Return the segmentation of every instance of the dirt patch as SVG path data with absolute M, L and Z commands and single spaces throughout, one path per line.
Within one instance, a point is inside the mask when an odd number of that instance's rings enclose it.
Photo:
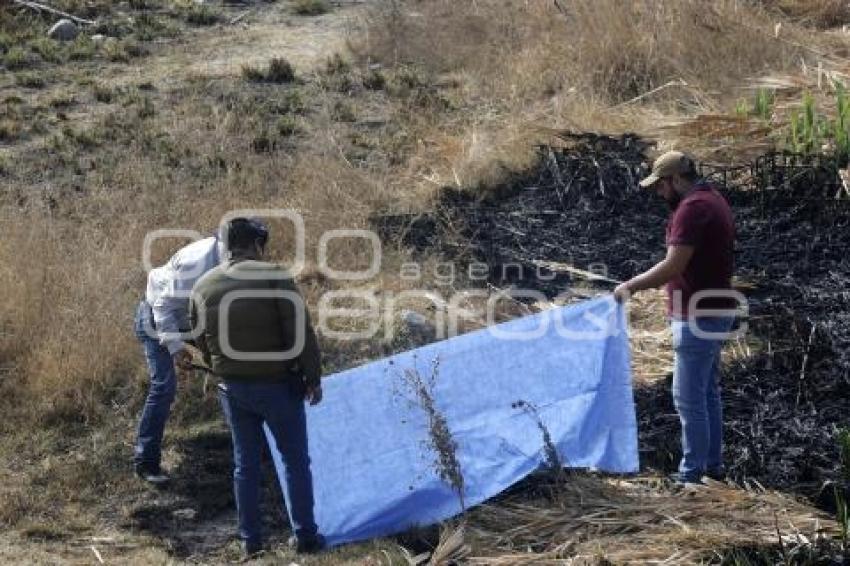
M 320 16 L 308 17 L 293 15 L 288 1 L 244 9 L 215 26 L 186 29 L 175 37 L 157 39 L 145 44 L 144 55 L 121 62 L 97 61 L 72 62 L 37 69 L 31 74 L 41 78 L 48 77 L 38 89 L 21 87 L 10 73 L 0 81 L 0 120 L 13 109 L 10 101 L 26 101 L 26 106 L 37 119 L 29 117 L 17 127 L 24 132 L 9 141 L 0 136 L 0 158 L 14 161 L 21 155 L 34 152 L 69 128 L 82 129 L 91 127 L 121 106 L 126 107 L 138 99 L 148 99 L 152 113 L 174 107 L 174 93 L 191 88 L 205 88 L 205 81 L 239 78 L 244 67 L 264 67 L 272 58 L 281 58 L 291 62 L 298 77 L 310 74 L 333 54 L 346 52 L 347 33 L 356 27 L 364 4 L 345 3 Z M 69 108 L 57 107 L 57 101 L 74 100 Z M 233 25 L 228 22 L 243 14 L 243 18 Z
M 291 62 L 299 73 L 310 71 L 334 53 L 344 51 L 346 47 L 346 32 L 353 26 L 361 8 L 357 5 L 343 6 L 320 16 L 307 18 L 291 15 L 286 4 L 278 3 L 251 12 L 235 25 L 224 25 L 198 30 L 160 49 L 154 54 L 127 67 L 115 68 L 109 82 L 118 85 L 150 81 L 161 86 L 179 86 L 187 78 L 197 77 L 212 78 L 239 76 L 243 66 L 262 66 L 273 58 L 284 58 Z

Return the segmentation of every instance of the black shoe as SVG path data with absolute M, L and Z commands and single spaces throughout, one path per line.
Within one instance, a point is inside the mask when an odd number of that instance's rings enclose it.
M 264 551 L 262 543 L 255 543 L 243 542 L 243 548 L 244 554 L 246 559 L 250 559 L 255 558 L 261 555 Z
M 145 464 L 135 464 L 135 473 L 137 477 L 155 486 L 161 486 L 169 482 L 170 480 L 169 476 L 162 471 L 159 465 Z
M 715 469 L 712 469 L 705 472 L 704 476 L 714 481 L 721 482 L 726 482 L 727 478 L 726 472 L 724 468 L 719 468 Z
M 322 535 L 318 534 L 314 537 L 300 539 L 294 535 L 289 538 L 288 543 L 289 548 L 300 554 L 312 554 L 317 553 L 324 549 L 326 543 L 325 539 Z

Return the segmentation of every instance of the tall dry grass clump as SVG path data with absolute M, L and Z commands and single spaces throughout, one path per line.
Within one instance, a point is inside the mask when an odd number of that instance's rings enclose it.
M 4 236 L 0 245 L 0 285 L 4 290 L 2 305 L 4 331 L 0 339 L 0 362 L 9 366 L 8 378 L 3 381 L 6 416 L 52 424 L 95 421 L 109 413 L 111 400 L 125 400 L 132 395 L 139 378 L 138 347 L 127 328 L 132 316 L 131 305 L 145 283 L 135 239 L 140 232 L 130 219 L 120 222 L 88 218 L 78 221 L 55 218 L 45 211 L 27 210 L 14 213 L 4 209 Z
M 776 70 L 798 62 L 789 60 L 795 49 L 774 37 L 774 21 L 763 11 L 740 2 L 725 0 L 686 0 L 675 2 L 602 0 L 553 3 L 545 2 L 501 2 L 491 0 L 463 3 L 440 0 L 424 3 L 411 3 L 400 0 L 383 0 L 373 13 L 368 35 L 356 47 L 361 54 L 392 65 L 417 64 L 437 73 L 455 72 L 468 73 L 488 88 L 501 87 L 491 93 L 494 98 L 512 92 L 526 92 L 539 97 L 552 96 L 554 89 L 570 86 L 593 87 L 595 95 L 615 101 L 641 94 L 674 78 L 682 78 L 698 87 L 716 89 L 766 69 Z
M 646 128 L 656 116 L 709 110 L 723 92 L 732 90 L 748 77 L 796 66 L 807 51 L 795 44 L 811 42 L 807 33 L 788 24 L 781 38 L 774 37 L 775 23 L 768 12 L 743 2 L 691 0 L 674 2 L 601 0 L 569 2 L 506 2 L 483 0 L 474 2 L 381 0 L 370 13 L 367 33 L 352 41 L 354 51 L 366 62 L 377 62 L 419 77 L 441 92 L 449 92 L 462 101 L 449 119 L 436 113 L 421 131 L 426 141 L 411 161 L 417 172 L 440 184 L 470 186 L 495 182 L 507 172 L 527 165 L 533 144 L 561 128 L 617 131 Z M 638 97 L 644 104 L 638 112 L 623 104 Z
M 108 116 L 79 135 L 91 138 L 97 145 L 81 149 L 66 139 L 55 141 L 56 153 L 38 152 L 33 165 L 41 168 L 41 160 L 52 159 L 56 166 L 50 173 L 54 187 L 22 191 L 5 182 L 0 189 L 0 220 L 3 230 L 0 247 L 0 385 L 0 404 L 10 426 L 20 422 L 62 425 L 71 422 L 97 424 L 120 408 L 140 403 L 147 385 L 147 373 L 140 346 L 132 332 L 132 316 L 146 285 L 142 245 L 147 233 L 158 228 L 180 228 L 211 234 L 224 214 L 235 209 L 294 209 L 303 215 L 306 227 L 307 263 L 315 264 L 318 239 L 326 229 L 366 228 L 372 211 L 389 198 L 382 187 L 380 176 L 369 175 L 348 165 L 330 140 L 317 140 L 317 148 L 271 155 L 252 151 L 260 107 L 220 106 L 209 107 L 208 93 L 190 91 L 166 112 L 142 119 L 123 111 L 122 117 Z M 369 247 L 343 241 L 332 257 L 335 269 L 352 269 L 369 264 Z M 272 222 L 271 258 L 285 262 L 293 257 L 294 235 L 286 222 Z M 79 193 L 65 189 L 78 181 L 66 178 L 62 163 L 79 164 L 95 153 L 99 165 Z M 164 261 L 187 241 L 168 238 L 155 250 L 154 266 Z M 238 94 L 251 101 L 250 93 Z M 307 295 L 316 300 L 318 291 Z
M 702 90 L 722 89 L 756 73 L 785 68 L 790 64 L 798 64 L 792 58 L 796 49 L 775 38 L 773 20 L 758 10 L 745 8 L 740 2 L 692 0 L 673 2 L 642 1 L 625 3 L 606 0 L 599 2 L 577 2 L 573 9 L 574 19 L 570 29 L 571 52 L 580 75 L 589 79 L 594 88 L 614 101 L 622 101 L 643 94 L 672 80 L 681 79 Z

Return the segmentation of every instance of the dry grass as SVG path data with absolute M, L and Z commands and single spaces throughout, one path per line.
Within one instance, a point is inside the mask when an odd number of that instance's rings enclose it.
M 418 16 L 411 15 L 403 2 L 384 2 L 371 14 L 367 39 L 354 42 L 357 54 L 387 63 L 386 86 L 373 93 L 367 104 L 382 103 L 406 138 L 396 164 L 359 168 L 347 158 L 349 126 L 339 122 L 338 108 L 345 92 L 311 93 L 310 123 L 300 150 L 287 153 L 277 138 L 267 143 L 270 153 L 256 154 L 258 136 L 268 135 L 268 124 L 279 119 L 268 111 L 270 91 L 213 90 L 198 80 L 155 116 L 146 97 L 124 100 L 134 111 L 120 111 L 92 127 L 69 130 L 57 139 L 59 154 L 33 153 L 18 178 L 33 175 L 46 158 L 60 164 L 52 173 L 54 187 L 29 200 L 23 211 L 11 205 L 4 210 L 9 228 L 2 243 L 3 329 L 0 346 L 4 361 L 20 371 L 17 410 L 37 420 L 96 419 L 107 401 L 139 394 L 128 376 L 141 376 L 136 349 L 128 329 L 131 310 L 145 279 L 137 260 L 144 232 L 155 227 L 178 226 L 209 230 L 223 212 L 235 206 L 293 207 L 303 212 L 310 227 L 308 250 L 324 230 L 341 227 L 367 228 L 369 215 L 376 210 L 422 206 L 439 185 L 487 186 L 529 163 L 532 143 L 558 127 L 620 128 L 641 123 L 654 110 L 609 109 L 612 104 L 680 77 L 697 89 L 718 88 L 763 69 L 783 69 L 796 48 L 775 41 L 743 41 L 754 29 L 773 29 L 765 15 L 723 2 L 704 3 L 623 3 L 607 1 L 573 4 L 566 14 L 550 3 L 436 2 L 417 5 Z M 103 161 L 96 172 L 88 176 L 86 194 L 74 197 L 74 181 L 64 173 L 94 159 Z M 655 338 L 639 338 L 638 364 L 651 364 L 659 350 Z M 346 65 L 329 66 L 327 85 L 360 80 Z M 285 105 L 287 121 L 302 112 L 303 102 L 293 105 L 294 85 Z M 4 137 L 12 141 L 21 130 L 7 119 Z M 363 261 L 364 250 L 345 250 L 352 264 Z M 668 361 L 660 359 L 650 374 L 660 373 Z M 360 111 L 358 99 L 352 99 L 354 116 Z M 398 285 L 390 275 L 382 284 Z
M 418 4 L 412 9 L 399 0 L 382 0 L 371 14 L 369 33 L 353 40 L 354 51 L 364 59 L 414 71 L 442 95 L 459 99 L 459 112 L 446 119 L 418 124 L 427 141 L 410 163 L 412 177 L 439 185 L 485 186 L 528 164 L 532 143 L 547 140 L 550 133 L 562 129 L 606 131 L 649 130 L 662 117 L 683 116 L 724 107 L 724 95 L 748 77 L 792 68 L 809 52 L 796 44 L 816 45 L 815 36 L 787 22 L 781 39 L 774 37 L 775 19 L 758 8 L 732 1 L 640 2 L 624 3 L 613 0 L 569 3 L 563 10 L 548 2 L 509 2 L 483 1 L 467 3 L 440 1 Z M 645 96 L 637 106 L 629 101 Z
M 478 508 L 471 513 L 468 529 L 473 546 L 490 550 L 469 560 L 475 564 L 504 565 L 539 563 L 556 563 L 569 557 L 579 563 L 594 564 L 602 563 L 631 564 L 660 563 L 682 565 L 699 563 L 712 557 L 716 550 L 778 544 L 780 535 L 786 546 L 809 545 L 820 537 L 837 535 L 838 527 L 831 519 L 779 493 L 732 488 L 713 481 L 709 487 L 681 491 L 668 491 L 651 478 L 636 480 L 613 480 L 585 475 L 572 475 L 557 488 L 555 501 L 529 501 L 519 497 Z
M 107 401 L 129 384 L 127 376 L 137 372 L 125 353 L 136 349 L 126 332 L 116 328 L 115 320 L 124 312 L 134 287 L 142 282 L 141 273 L 130 259 L 135 244 L 128 230 L 123 238 L 113 234 L 105 246 L 105 237 L 97 228 L 72 226 L 38 212 L 17 214 L 14 223 L 19 228 L 7 234 L 2 245 L 2 255 L 7 259 L 0 270 L 0 280 L 7 291 L 8 308 L 4 308 L 6 332 L 0 349 L 6 361 L 16 364 L 20 398 L 15 412 L 25 411 L 33 415 L 41 415 L 56 422 L 87 420 L 99 414 Z M 102 243 L 98 246 L 80 246 L 77 238 Z
M 762 0 L 762 4 L 767 8 L 779 11 L 801 23 L 823 28 L 838 27 L 850 23 L 850 6 L 846 1 L 840 0 Z
M 689 85 L 703 91 L 727 88 L 745 77 L 763 70 L 784 68 L 796 54 L 792 48 L 770 38 L 774 22 L 758 12 L 747 11 L 736 2 L 685 1 L 668 3 L 646 2 L 631 2 L 628 8 L 613 2 L 601 7 L 598 3 L 578 3 L 575 16 L 576 23 L 586 31 L 577 38 L 573 51 L 577 65 L 600 93 L 608 93 L 615 101 L 628 100 L 676 79 L 682 79 Z
M 649 290 L 635 296 L 629 301 L 628 310 L 631 332 L 630 339 L 632 351 L 632 369 L 636 383 L 647 383 L 672 373 L 673 367 L 673 358 L 672 341 L 666 316 L 666 294 L 660 290 Z
M 144 383 L 137 343 L 129 330 L 133 307 L 144 287 L 144 274 L 140 262 L 141 244 L 147 231 L 163 227 L 192 228 L 208 234 L 226 211 L 238 208 L 292 208 L 303 214 L 308 228 L 306 248 L 313 263 L 320 234 L 333 228 L 368 228 L 368 218 L 376 208 L 395 199 L 379 176 L 354 167 L 344 159 L 343 133 L 331 118 L 333 99 L 309 94 L 311 118 L 308 145 L 301 151 L 254 152 L 256 137 L 270 121 L 303 112 L 303 102 L 295 102 L 298 87 L 276 99 L 268 92 L 256 99 L 252 93 L 222 85 L 223 105 L 202 88 L 188 87 L 165 112 L 147 96 L 129 98 L 122 109 L 89 126 L 70 128 L 55 139 L 55 187 L 23 196 L 23 208 L 7 193 L 4 224 L 10 227 L 0 247 L 0 282 L 5 287 L 0 362 L 12 364 L 19 370 L 12 411 L 28 420 L 59 423 L 69 419 L 96 423 L 112 400 L 122 404 L 138 395 Z M 334 252 L 333 263 L 339 269 L 368 265 L 370 247 L 354 242 Z M 291 257 L 292 235 L 284 223 L 274 225 L 273 253 L 282 260 Z M 83 193 L 75 192 L 73 171 L 96 158 L 99 162 Z M 47 151 L 26 157 L 14 170 L 22 176 L 37 172 Z M 184 242 L 170 241 L 168 250 L 161 250 L 160 261 Z
M 37 429 L 64 432 L 38 445 L 13 444 L 8 453 L 66 450 L 60 437 L 93 434 L 117 420 L 124 428 L 109 429 L 113 445 L 83 468 L 65 456 L 39 466 L 64 479 L 43 494 L 17 477 L 16 489 L 2 493 L 0 523 L 8 525 L 94 490 L 118 472 L 145 384 L 141 355 L 129 328 L 133 310 L 146 278 L 139 260 L 144 235 L 154 228 L 173 227 L 210 231 L 224 212 L 236 208 L 293 208 L 305 215 L 309 251 L 326 229 L 367 228 L 373 212 L 426 207 L 440 186 L 488 187 L 530 163 L 534 144 L 560 129 L 646 130 L 665 119 L 723 107 L 725 94 L 750 76 L 789 71 L 812 52 L 799 44 L 816 45 L 815 36 L 787 21 L 778 40 L 770 14 L 737 2 L 624 2 L 605 0 L 570 3 L 565 14 L 551 2 L 456 1 L 406 2 L 380 0 L 367 21 L 368 34 L 351 38 L 357 60 L 351 65 L 335 60 L 317 75 L 299 68 L 296 83 L 253 83 L 239 78 L 169 77 L 170 90 L 161 92 L 116 88 L 94 75 L 77 98 L 101 103 L 91 117 L 53 127 L 42 138 L 25 132 L 18 114 L 1 115 L 0 220 L 4 228 L 0 248 L 0 386 L 4 431 L 28 440 Z M 698 549 L 732 540 L 729 526 L 713 539 L 698 527 L 682 528 L 673 496 L 632 498 L 635 489 L 577 482 L 556 508 L 511 506 L 486 509 L 472 536 L 491 549 L 520 548 L 538 527 L 566 545 L 579 525 L 614 538 L 645 522 L 629 549 L 669 557 L 659 538 Z M 660 295 L 648 293 L 633 303 L 635 375 L 649 379 L 664 374 L 671 365 Z M 761 508 L 755 499 L 718 488 L 696 499 L 700 509 L 727 504 L 734 524 L 750 511 L 759 522 L 775 509 L 799 510 L 793 503 L 767 496 Z M 13 67 L 39 55 L 28 46 L 40 21 L 26 25 L 0 13 L 0 52 Z M 380 355 L 400 344 L 387 341 L 355 345 L 324 342 L 330 367 L 340 367 Z M 387 294 L 413 287 L 398 276 L 409 251 L 386 244 L 382 274 L 368 284 Z M 126 61 L 136 40 L 132 37 L 108 50 L 78 45 L 82 59 L 98 55 Z M 363 266 L 370 252 L 350 243 L 334 252 L 337 267 Z M 311 270 L 300 281 L 312 305 L 326 289 L 339 286 Z M 87 16 L 110 13 L 112 3 L 69 0 L 59 5 Z M 292 237 L 282 225 L 272 226 L 275 257 L 287 258 Z M 196 415 L 206 405 L 187 397 L 176 415 Z M 438 288 L 432 274 L 437 257 L 423 261 L 424 285 Z M 157 254 L 162 260 L 181 243 L 168 242 Z M 639 100 L 630 100 L 678 79 L 684 80 Z M 558 549 L 547 547 L 539 558 L 553 560 Z M 410 299 L 398 308 L 428 307 Z M 583 539 L 575 548 L 586 549 L 593 544 Z M 637 549 L 640 540 L 657 550 Z M 770 538 L 762 522 L 757 534 Z
M 294 0 L 292 8 L 293 13 L 304 16 L 315 16 L 323 14 L 330 10 L 330 4 L 325 0 Z

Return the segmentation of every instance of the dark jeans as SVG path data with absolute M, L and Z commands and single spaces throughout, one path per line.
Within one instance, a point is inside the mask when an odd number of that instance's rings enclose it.
M 299 540 L 310 540 L 318 535 L 313 513 L 314 500 L 309 458 L 304 400 L 301 388 L 288 381 L 263 383 L 227 380 L 220 387 L 219 396 L 232 436 L 234 455 L 234 489 L 237 507 L 240 537 L 246 544 L 254 546 L 261 544 L 262 538 L 260 515 L 260 475 L 261 453 L 264 440 L 263 424 L 266 424 L 274 437 L 285 468 L 284 494 L 291 526 Z
M 150 325 L 150 308 L 142 301 L 137 310 L 134 322 L 134 331 L 142 344 L 150 378 L 150 383 L 147 398 L 140 418 L 134 454 L 134 464 L 158 467 L 161 460 L 161 447 L 164 430 L 176 392 L 176 376 L 172 358 L 167 349 L 154 337 L 149 336 L 145 331 L 145 324 Z

